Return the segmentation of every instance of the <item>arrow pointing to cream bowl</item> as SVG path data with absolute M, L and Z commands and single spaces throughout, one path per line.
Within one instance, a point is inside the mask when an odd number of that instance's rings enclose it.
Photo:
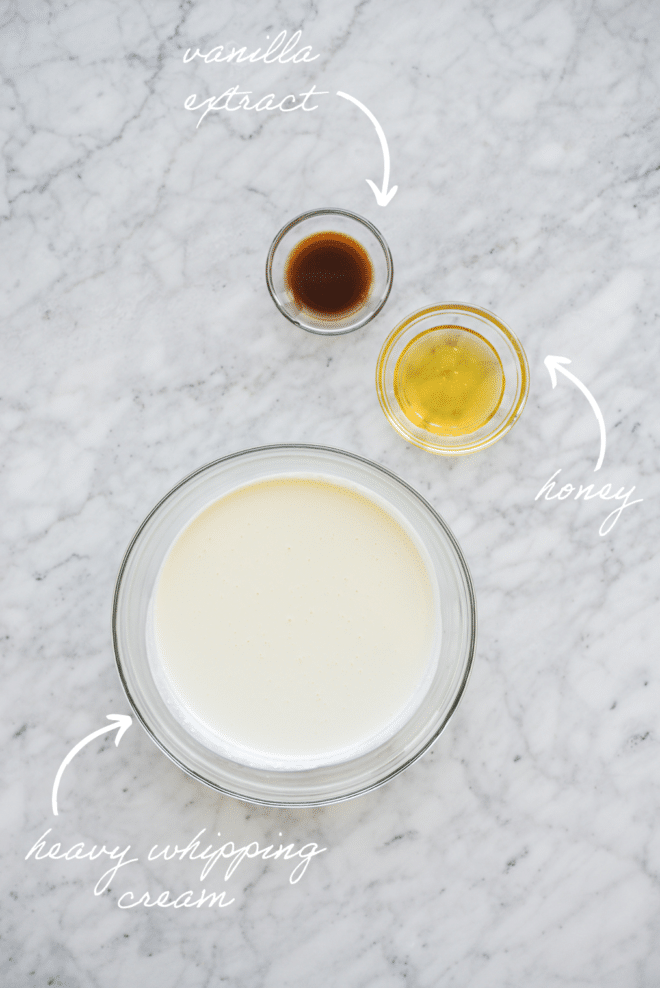
M 606 432 L 604 420 L 598 405 L 590 391 L 576 376 L 566 369 L 563 365 L 572 363 L 570 359 L 559 356 L 547 355 L 544 362 L 549 373 L 553 389 L 557 386 L 557 371 L 561 372 L 579 388 L 588 400 L 598 421 L 600 432 L 600 454 L 594 472 L 599 471 L 604 458 L 606 446 Z
M 65 758 L 60 766 L 54 781 L 52 793 L 52 810 L 54 815 L 58 815 L 57 800 L 57 793 L 62 776 L 67 766 L 81 749 L 92 740 L 103 735 L 112 730 L 117 730 L 117 734 L 115 740 L 116 747 L 124 734 L 132 724 L 132 718 L 127 715 L 107 715 L 107 719 L 116 722 L 111 725 L 107 725 L 91 733 L 74 746 Z
M 367 107 L 355 98 L 338 90 L 337 95 L 346 99 L 352 102 L 368 116 L 375 128 L 380 141 L 383 155 L 384 165 L 384 169 L 383 180 L 381 189 L 379 189 L 374 182 L 369 179 L 365 179 L 374 193 L 378 205 L 386 207 L 397 192 L 398 186 L 393 186 L 388 192 L 388 187 L 390 175 L 390 159 L 388 145 L 383 129 L 376 118 Z

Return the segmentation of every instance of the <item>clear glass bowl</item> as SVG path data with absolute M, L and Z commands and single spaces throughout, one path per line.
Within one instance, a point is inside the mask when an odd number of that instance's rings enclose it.
M 392 427 L 406 440 L 432 453 L 448 455 L 464 455 L 486 448 L 504 436 L 518 419 L 524 407 L 529 391 L 529 370 L 526 355 L 520 342 L 513 333 L 497 316 L 485 309 L 460 303 L 444 303 L 419 310 L 406 318 L 393 330 L 383 345 L 378 359 L 376 371 L 376 387 L 381 406 Z M 495 412 L 480 428 L 462 435 L 439 435 L 417 426 L 405 415 L 397 399 L 395 387 L 395 373 L 400 356 L 413 340 L 426 331 L 454 326 L 472 331 L 488 342 L 499 358 L 504 378 L 503 394 Z
M 319 446 L 277 445 L 242 451 L 205 466 L 178 484 L 150 513 L 134 537 L 123 560 L 116 585 L 113 612 L 113 639 L 120 678 L 135 713 L 155 742 L 177 764 L 196 779 L 227 794 L 256 803 L 279 806 L 311 806 L 344 800 L 379 786 L 414 762 L 437 738 L 446 725 L 464 691 L 473 660 L 476 632 L 476 607 L 470 575 L 457 542 L 442 519 L 420 495 L 389 471 L 354 454 Z M 153 637 L 152 599 L 161 566 L 177 536 L 202 509 L 235 489 L 268 478 L 297 476 L 325 480 L 358 491 L 385 508 L 408 530 L 421 549 L 436 593 L 436 638 L 437 660 L 427 688 L 416 709 L 386 740 L 360 755 L 333 764 L 297 769 L 256 767 L 218 753 L 187 725 L 162 689 L 150 644 Z
M 293 323 L 310 332 L 323 335 L 339 335 L 353 331 L 365 325 L 380 312 L 390 293 L 393 276 L 393 267 L 391 253 L 382 235 L 368 220 L 342 209 L 326 208 L 307 212 L 289 222 L 276 236 L 269 250 L 266 266 L 266 278 L 269 291 L 280 312 Z M 358 308 L 341 317 L 321 316 L 313 310 L 298 304 L 286 282 L 287 263 L 292 251 L 306 238 L 322 232 L 334 232 L 346 235 L 357 241 L 367 253 L 372 267 L 372 281 L 368 295 Z

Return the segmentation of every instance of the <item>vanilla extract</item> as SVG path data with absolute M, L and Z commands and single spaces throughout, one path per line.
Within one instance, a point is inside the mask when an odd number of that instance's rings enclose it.
M 340 319 L 358 310 L 368 300 L 373 280 L 373 267 L 367 252 L 357 240 L 345 234 L 333 231 L 324 231 L 309 236 L 296 245 L 287 259 L 284 276 L 286 285 L 298 307 L 310 311 L 320 319 Z

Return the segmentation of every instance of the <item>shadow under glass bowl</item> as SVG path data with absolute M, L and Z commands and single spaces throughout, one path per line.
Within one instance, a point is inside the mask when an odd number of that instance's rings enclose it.
M 390 293 L 393 277 L 393 265 L 390 250 L 380 232 L 367 220 L 354 213 L 336 208 L 324 208 L 305 213 L 290 221 L 276 236 L 269 250 L 266 265 L 266 278 L 269 291 L 277 307 L 286 318 L 304 330 L 321 335 L 338 335 L 351 332 L 365 325 L 381 311 Z M 321 313 L 297 300 L 287 280 L 287 265 L 293 252 L 306 239 L 322 233 L 335 233 L 354 239 L 367 255 L 371 266 L 371 283 L 366 297 L 355 307 L 346 313 L 335 316 Z
M 526 402 L 530 385 L 528 362 L 522 345 L 512 331 L 494 314 L 480 307 L 461 303 L 444 303 L 419 310 L 406 318 L 390 333 L 380 352 L 376 369 L 376 388 L 382 409 L 391 425 L 404 439 L 432 453 L 444 455 L 466 455 L 486 448 L 502 438 L 518 420 Z M 503 379 L 501 397 L 489 417 L 477 428 L 459 435 L 439 434 L 416 424 L 402 409 L 397 392 L 397 378 L 399 361 L 422 335 L 445 334 L 465 330 L 473 339 L 478 338 L 499 365 Z
M 459 546 L 444 521 L 418 493 L 389 471 L 356 455 L 328 447 L 305 445 L 277 445 L 242 451 L 206 465 L 182 481 L 152 510 L 134 537 L 123 560 L 116 585 L 113 612 L 113 639 L 120 678 L 136 715 L 158 746 L 187 773 L 216 790 L 250 802 L 278 806 L 314 806 L 345 800 L 379 786 L 409 766 L 437 739 L 452 715 L 464 691 L 473 660 L 476 636 L 476 607 L 471 578 Z M 264 480 L 284 477 L 314 478 L 357 491 L 385 509 L 413 536 L 421 551 L 434 589 L 436 630 L 429 675 L 416 708 L 380 744 L 344 761 L 303 768 L 258 766 L 224 754 L 190 728 L 163 686 L 154 649 L 153 599 L 162 565 L 177 537 L 202 510 L 233 491 Z

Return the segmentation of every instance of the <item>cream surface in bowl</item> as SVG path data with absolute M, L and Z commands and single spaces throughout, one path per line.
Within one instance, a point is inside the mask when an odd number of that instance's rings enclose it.
M 128 547 L 117 581 L 113 614 L 115 652 L 121 680 L 136 714 L 157 744 L 183 769 L 206 784 L 240 798 L 271 805 L 315 805 L 350 798 L 385 782 L 419 757 L 443 730 L 464 691 L 475 650 L 476 614 L 471 580 L 459 547 L 442 519 L 420 495 L 389 471 L 353 454 L 325 447 L 286 445 L 245 450 L 203 467 L 176 486 L 149 514 Z
M 306 767 L 343 761 L 377 745 L 393 733 L 419 703 L 432 678 L 441 631 L 436 587 L 414 538 L 391 513 L 357 490 L 319 479 L 285 476 L 241 487 L 209 505 L 180 533 L 165 560 L 154 591 L 153 622 L 155 648 L 152 663 L 166 674 L 159 681 L 165 696 L 211 747 L 233 759 L 264 767 Z

